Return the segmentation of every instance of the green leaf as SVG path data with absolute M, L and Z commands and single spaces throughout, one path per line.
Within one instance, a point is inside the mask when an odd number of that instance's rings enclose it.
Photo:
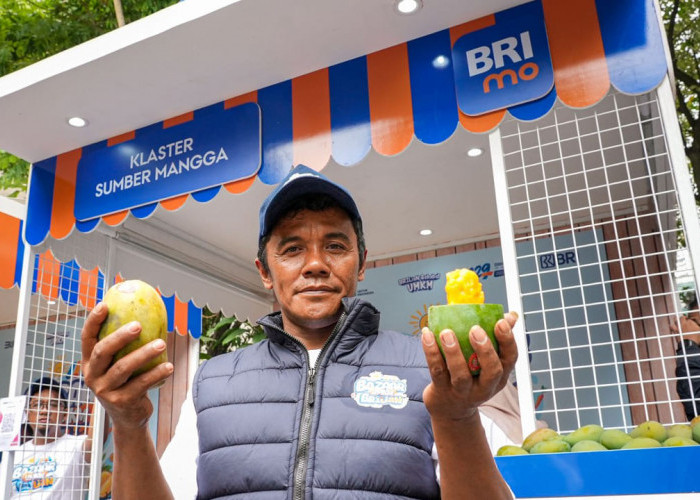
M 224 345 L 230 344 L 233 340 L 242 335 L 246 333 L 247 333 L 245 329 L 241 328 L 239 328 L 234 330 L 227 334 L 225 338 L 222 340 L 221 344 Z

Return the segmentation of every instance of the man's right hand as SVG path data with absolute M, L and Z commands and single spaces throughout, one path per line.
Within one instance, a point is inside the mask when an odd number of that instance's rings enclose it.
M 123 429 L 146 426 L 154 408 L 147 395 L 148 389 L 163 381 L 172 374 L 174 368 L 171 362 L 163 363 L 144 373 L 132 378 L 133 372 L 145 363 L 161 354 L 166 347 L 165 342 L 159 338 L 130 353 L 111 365 L 113 357 L 119 350 L 138 337 L 142 327 L 136 321 L 123 326 L 102 340 L 98 340 L 98 335 L 101 325 L 107 316 L 108 308 L 104 303 L 99 303 L 88 316 L 84 325 L 81 336 L 83 373 L 86 385 L 92 390 L 112 420 L 114 427 Z

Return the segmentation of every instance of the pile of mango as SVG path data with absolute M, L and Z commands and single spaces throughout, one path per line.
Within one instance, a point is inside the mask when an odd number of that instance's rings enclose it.
M 648 421 L 639 425 L 627 433 L 619 429 L 606 429 L 596 424 L 586 425 L 566 435 L 561 435 L 552 429 L 544 428 L 534 431 L 525 438 L 521 446 L 508 445 L 500 447 L 496 456 L 590 451 L 679 446 L 695 446 L 700 445 L 700 416 L 693 419 L 689 424 L 676 424 L 665 426 L 655 421 Z

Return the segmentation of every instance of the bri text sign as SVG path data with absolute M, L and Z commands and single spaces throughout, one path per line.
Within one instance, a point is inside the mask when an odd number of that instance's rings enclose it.
M 194 120 L 166 128 L 160 123 L 136 131 L 134 139 L 111 146 L 101 143 L 84 148 L 77 172 L 75 204 L 75 216 L 77 220 L 86 220 L 250 177 L 258 173 L 261 163 L 260 107 L 255 103 L 248 103 L 226 110 L 221 103 L 194 111 Z
M 454 66 L 455 82 L 459 107 L 465 114 L 474 116 L 537 99 L 549 93 L 553 86 L 553 73 L 541 1 L 538 0 L 495 14 L 495 24 L 481 30 L 465 34 L 456 41 L 452 51 Z

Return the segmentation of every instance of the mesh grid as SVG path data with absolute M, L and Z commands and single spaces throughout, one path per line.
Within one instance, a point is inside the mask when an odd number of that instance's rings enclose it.
M 649 419 L 671 424 L 687 420 L 676 389 L 675 363 L 688 361 L 675 353 L 678 336 L 672 333 L 672 325 L 679 319 L 682 303 L 676 281 L 678 240 L 685 237 L 684 226 L 678 211 L 679 202 L 658 105 L 654 94 L 633 97 L 612 93 L 594 107 L 580 111 L 557 105 L 546 117 L 530 124 L 509 119 L 501 127 L 507 188 L 516 243 L 516 252 L 537 417 L 546 420 L 551 427 L 565 433 L 587 424 L 626 429 Z M 685 281 L 691 292 L 697 290 L 697 283 Z
M 84 385 L 80 369 L 81 354 L 80 333 L 88 311 L 82 304 L 91 304 L 95 302 L 96 287 L 91 287 L 81 290 L 78 283 L 79 273 L 61 273 L 59 264 L 48 252 L 37 257 L 30 301 L 30 317 L 26 338 L 26 348 L 22 378 L 23 393 L 28 395 L 27 421 L 22 430 L 23 446 L 14 454 L 13 490 L 26 492 L 39 490 L 68 499 L 85 499 L 89 488 L 89 433 L 94 400 L 88 388 Z M 70 290 L 79 295 L 75 306 L 64 301 L 58 287 L 60 282 L 61 290 Z

